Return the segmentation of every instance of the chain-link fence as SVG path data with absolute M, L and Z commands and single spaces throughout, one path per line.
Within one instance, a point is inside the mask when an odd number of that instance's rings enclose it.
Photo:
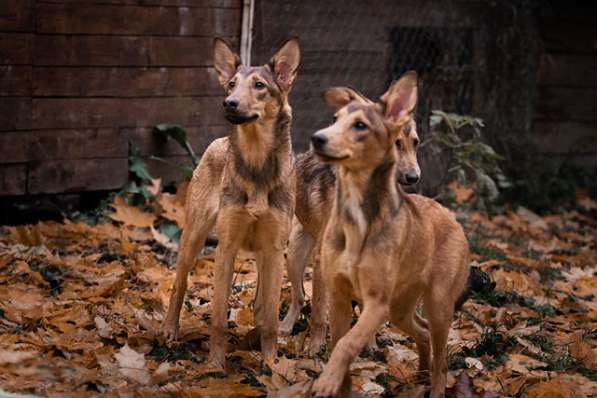
M 293 133 L 295 148 L 299 152 L 308 149 L 308 136 L 329 122 L 331 111 L 327 110 L 320 98 L 322 89 L 335 85 L 350 85 L 377 99 L 391 82 L 407 70 L 414 69 L 419 73 L 419 102 L 417 112 L 419 134 L 425 139 L 430 112 L 434 109 L 478 116 L 486 122 L 485 135 L 487 140 L 508 157 L 517 158 L 521 141 L 527 136 L 531 127 L 535 88 L 538 42 L 532 17 L 537 11 L 537 3 L 532 1 L 466 1 L 454 0 L 432 1 L 391 1 L 381 0 L 366 2 L 353 0 L 335 1 L 299 1 L 269 2 L 257 0 L 255 8 L 254 43 L 255 62 L 264 62 L 287 36 L 294 35 L 301 39 L 303 61 L 291 100 L 295 117 Z M 435 185 L 432 175 L 443 166 L 440 161 L 423 152 L 420 157 L 424 172 L 424 191 Z

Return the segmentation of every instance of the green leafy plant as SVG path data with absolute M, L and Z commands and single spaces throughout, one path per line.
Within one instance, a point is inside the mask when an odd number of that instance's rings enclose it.
M 495 201 L 498 197 L 500 189 L 510 185 L 498 164 L 502 157 L 495 152 L 493 148 L 482 141 L 481 136 L 481 130 L 484 126 L 482 119 L 470 116 L 448 113 L 438 110 L 433 110 L 430 119 L 430 137 L 420 147 L 428 146 L 432 153 L 437 156 L 443 153 L 448 153 L 448 160 L 447 171 L 443 177 L 442 186 L 451 181 L 456 180 L 463 185 L 473 187 L 478 202 L 485 205 Z
M 138 204 L 153 200 L 154 196 L 147 188 L 152 182 L 153 178 L 150 173 L 145 162 L 141 156 L 140 150 L 133 142 L 129 142 L 129 178 L 127 183 L 120 193 L 120 194 L 124 196 L 130 204 Z
M 187 138 L 186 130 L 181 126 L 177 124 L 163 123 L 155 126 L 153 130 L 154 134 L 164 140 L 172 139 L 180 145 L 187 153 L 192 161 L 193 167 L 190 167 L 172 163 L 160 157 L 155 156 L 151 156 L 151 159 L 156 160 L 177 168 L 182 171 L 186 179 L 191 179 L 193 171 L 199 162 L 199 158 L 195 153 L 190 144 Z

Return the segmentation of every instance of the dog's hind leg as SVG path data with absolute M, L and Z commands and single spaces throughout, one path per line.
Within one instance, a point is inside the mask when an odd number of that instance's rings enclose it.
M 393 299 L 390 308 L 390 312 L 391 321 L 399 328 L 415 340 L 419 357 L 419 372 L 428 372 L 430 359 L 430 336 L 427 321 L 416 312 L 416 306 L 420 296 L 419 289 L 412 287 L 410 289 L 406 289 Z
M 321 239 L 316 244 L 313 260 L 313 296 L 311 300 L 311 323 L 310 325 L 311 333 L 309 345 L 309 354 L 314 355 L 320 352 L 326 341 L 327 333 L 328 299 L 325 283 L 324 284 L 320 260 L 321 246 Z
M 429 315 L 429 321 L 432 350 L 433 354 L 431 370 L 431 398 L 437 398 L 442 397 L 445 391 L 447 376 L 447 341 L 453 313 L 453 308 L 443 300 L 438 300 L 439 296 L 430 292 L 424 299 L 424 304 L 426 311 Z
M 213 178 L 208 167 L 203 162 L 195 172 L 187 193 L 185 213 L 185 226 L 182 233 L 180 247 L 176 265 L 176 275 L 166 316 L 162 326 L 162 332 L 166 339 L 171 342 L 177 339 L 179 326 L 179 318 L 181 308 L 187 288 L 187 277 L 190 269 L 194 263 L 194 261 L 204 244 L 208 234 L 212 229 L 217 217 L 219 196 L 218 191 L 213 189 L 212 184 Z
M 288 277 L 291 283 L 291 302 L 287 313 L 280 325 L 280 333 L 286 336 L 290 334 L 304 304 L 304 295 L 303 282 L 304 272 L 312 253 L 315 241 L 311 235 L 304 231 L 303 227 L 295 217 L 293 221 L 289 240 L 287 266 Z
M 442 246 L 437 248 L 433 258 L 434 269 L 444 272 L 433 272 L 428 288 L 423 298 L 423 311 L 428 320 L 433 354 L 431 369 L 431 398 L 438 398 L 444 396 L 445 392 L 447 376 L 447 341 L 455 308 L 455 304 L 465 285 L 468 277 L 468 246 L 464 235 L 461 229 L 451 234 L 450 239 L 445 240 Z

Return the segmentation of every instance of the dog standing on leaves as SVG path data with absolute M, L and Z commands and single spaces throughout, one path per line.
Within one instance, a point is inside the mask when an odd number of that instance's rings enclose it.
M 468 274 L 468 245 L 464 232 L 452 213 L 433 200 L 417 195 L 405 195 L 396 184 L 396 164 L 398 160 L 395 142 L 399 131 L 411 121 L 417 97 L 417 75 L 410 71 L 389 88 L 377 104 L 364 104 L 352 100 L 354 96 L 350 88 L 333 88 L 324 93 L 326 101 L 338 109 L 335 123 L 313 135 L 312 140 L 315 152 L 324 161 L 335 165 L 337 176 L 335 201 L 323 237 L 321 259 L 323 279 L 330 298 L 329 312 L 332 340 L 331 356 L 322 373 L 312 386 L 312 393 L 318 397 L 349 396 L 351 390 L 350 365 L 373 335 L 388 319 L 414 339 L 418 350 L 420 371 L 431 370 L 431 398 L 438 398 L 445 393 L 447 370 L 447 339 L 456 301 L 464 289 Z M 352 299 L 362 303 L 363 311 L 352 329 Z M 421 300 L 424 318 L 417 314 L 416 307 Z
M 327 297 L 321 274 L 319 263 L 319 257 L 324 229 L 330 216 L 334 198 L 336 178 L 335 166 L 321 161 L 311 149 L 296 161 L 296 201 L 295 216 L 290 233 L 287 264 L 288 277 L 291 283 L 291 302 L 287 313 L 280 327 L 280 333 L 290 335 L 304 303 L 303 279 L 306 266 L 312 258 L 313 270 L 310 327 L 309 353 L 313 355 L 319 352 L 325 344 L 327 333 Z M 398 152 L 397 175 L 397 183 L 404 185 L 412 185 L 420 180 L 420 170 L 417 159 L 417 149 L 419 141 L 414 118 L 409 124 L 401 128 L 395 144 Z M 356 96 L 352 100 L 366 104 L 374 103 L 354 90 L 349 93 Z M 375 339 L 373 335 L 370 345 L 375 346 Z
M 298 39 L 291 39 L 282 46 L 267 65 L 256 67 L 243 66 L 239 58 L 223 40 L 216 39 L 214 43 L 214 66 L 227 95 L 223 104 L 227 120 L 237 126 L 231 136 L 214 140 L 207 149 L 194 173 L 188 189 L 185 211 L 185 227 L 177 260 L 177 271 L 169 306 L 162 330 L 169 341 L 177 339 L 180 312 L 187 286 L 188 273 L 214 224 L 220 241 L 215 252 L 215 276 L 212 309 L 209 361 L 213 366 L 224 368 L 227 349 L 227 311 L 236 254 L 241 247 L 255 253 L 258 273 L 255 307 L 255 321 L 260 334 L 263 360 L 270 364 L 276 357 L 279 306 L 282 274 L 284 265 L 284 254 L 294 209 L 294 160 L 290 137 L 291 109 L 288 103 L 288 96 L 296 76 L 300 58 Z

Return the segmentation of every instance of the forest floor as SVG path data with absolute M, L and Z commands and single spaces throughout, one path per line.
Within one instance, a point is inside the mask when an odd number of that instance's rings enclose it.
M 307 309 L 292 336 L 279 338 L 279 361 L 272 369 L 261 365 L 259 351 L 247 351 L 247 334 L 253 327 L 252 303 L 256 286 L 255 262 L 246 254 L 237 260 L 230 314 L 230 345 L 226 373 L 211 372 L 207 365 L 210 305 L 214 267 L 213 248 L 207 247 L 205 256 L 195 262 L 182 312 L 180 344 L 169 348 L 157 331 L 163 317 L 175 273 L 176 243 L 171 239 L 182 225 L 182 195 L 155 192 L 155 200 L 141 207 L 130 206 L 120 197 L 115 198 L 99 224 L 91 225 L 82 221 L 44 222 L 28 226 L 0 227 L 0 389 L 6 392 L 62 397 L 96 396 L 166 396 L 199 397 L 304 396 L 310 381 L 320 373 L 326 357 L 310 357 L 303 352 L 309 338 Z M 491 217 L 478 212 L 461 210 L 456 214 L 466 230 L 475 264 L 490 275 L 495 285 L 478 290 L 455 316 L 449 338 L 449 359 L 448 396 L 469 397 L 597 397 L 597 203 L 584 197 L 575 210 L 541 217 L 522 207 Z M 354 392 L 361 396 L 424 397 L 425 385 L 416 371 L 417 355 L 413 341 L 387 324 L 377 334 L 378 351 L 363 352 L 351 368 Z M 285 278 L 283 294 L 284 309 L 289 300 L 290 287 Z M 311 273 L 307 272 L 305 288 L 309 296 Z

